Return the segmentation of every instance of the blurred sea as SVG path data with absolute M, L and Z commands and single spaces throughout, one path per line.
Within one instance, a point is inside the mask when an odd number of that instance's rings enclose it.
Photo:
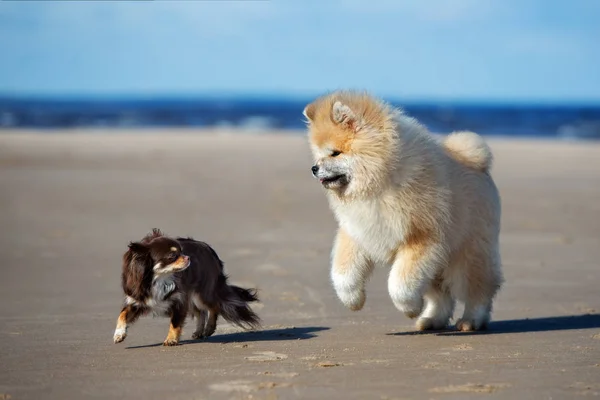
M 256 130 L 295 130 L 304 128 L 302 112 L 304 106 L 311 100 L 233 98 L 229 99 L 131 99 L 124 100 L 54 99 L 30 99 L 0 98 L 0 128 L 20 128 L 57 129 L 91 127 L 99 128 L 192 127 L 237 128 Z M 484 135 L 521 136 L 526 137 L 549 137 L 569 139 L 600 139 L 600 106 L 551 105 L 440 103 L 399 103 L 391 101 L 393 105 L 400 106 L 410 115 L 418 119 L 434 132 L 444 133 L 456 130 L 472 130 Z

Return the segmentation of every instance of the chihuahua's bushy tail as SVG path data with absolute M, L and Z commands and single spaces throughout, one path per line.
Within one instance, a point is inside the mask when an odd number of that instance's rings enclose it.
M 246 289 L 231 285 L 230 284 L 230 289 L 232 289 L 236 294 L 240 298 L 247 302 L 254 302 L 259 301 L 256 289 Z
M 254 302 L 259 300 L 255 289 L 244 289 L 233 285 L 229 285 L 226 295 L 222 298 L 220 306 L 221 314 L 225 320 L 238 326 L 244 329 L 255 329 L 259 327 L 261 322 L 258 316 L 248 305 L 249 302 Z

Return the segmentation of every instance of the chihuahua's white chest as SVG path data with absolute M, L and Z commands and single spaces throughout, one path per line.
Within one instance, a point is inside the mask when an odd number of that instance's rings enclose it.
M 127 304 L 142 304 L 150 310 L 154 316 L 169 316 L 171 307 L 175 301 L 183 302 L 184 296 L 181 292 L 177 291 L 177 283 L 176 278 L 172 276 L 163 277 L 155 279 L 152 285 L 150 296 L 143 301 L 139 301 L 131 297 L 127 296 L 126 301 Z
M 168 276 L 168 277 L 156 279 L 153 283 L 151 295 L 146 301 L 146 305 L 151 309 L 152 313 L 156 316 L 167 316 L 169 312 L 174 300 L 173 296 L 177 296 L 177 293 L 169 296 L 177 287 L 175 280 L 173 276 Z

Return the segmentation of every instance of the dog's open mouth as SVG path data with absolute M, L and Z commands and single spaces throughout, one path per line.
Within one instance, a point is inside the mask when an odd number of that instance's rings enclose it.
M 326 186 L 341 185 L 345 184 L 347 181 L 346 175 L 342 174 L 338 175 L 336 175 L 331 177 L 325 178 L 321 178 L 319 179 L 322 185 Z

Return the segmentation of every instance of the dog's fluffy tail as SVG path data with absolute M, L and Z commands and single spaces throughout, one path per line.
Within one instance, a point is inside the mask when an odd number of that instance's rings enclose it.
M 238 297 L 247 302 L 254 302 L 259 301 L 257 294 L 256 289 L 245 289 L 232 285 L 230 285 L 231 291 L 232 289 L 234 293 L 236 293 Z
M 486 143 L 483 138 L 475 133 L 467 131 L 453 132 L 444 139 L 443 145 L 447 152 L 456 160 L 462 164 L 479 171 L 486 172 L 491 168 L 493 159 L 492 153 L 489 147 Z
M 255 329 L 259 327 L 261 322 L 257 314 L 246 303 L 258 301 L 258 297 L 255 289 L 245 289 L 230 285 L 226 295 L 221 301 L 220 308 L 221 314 L 225 320 L 238 326 L 244 329 Z

